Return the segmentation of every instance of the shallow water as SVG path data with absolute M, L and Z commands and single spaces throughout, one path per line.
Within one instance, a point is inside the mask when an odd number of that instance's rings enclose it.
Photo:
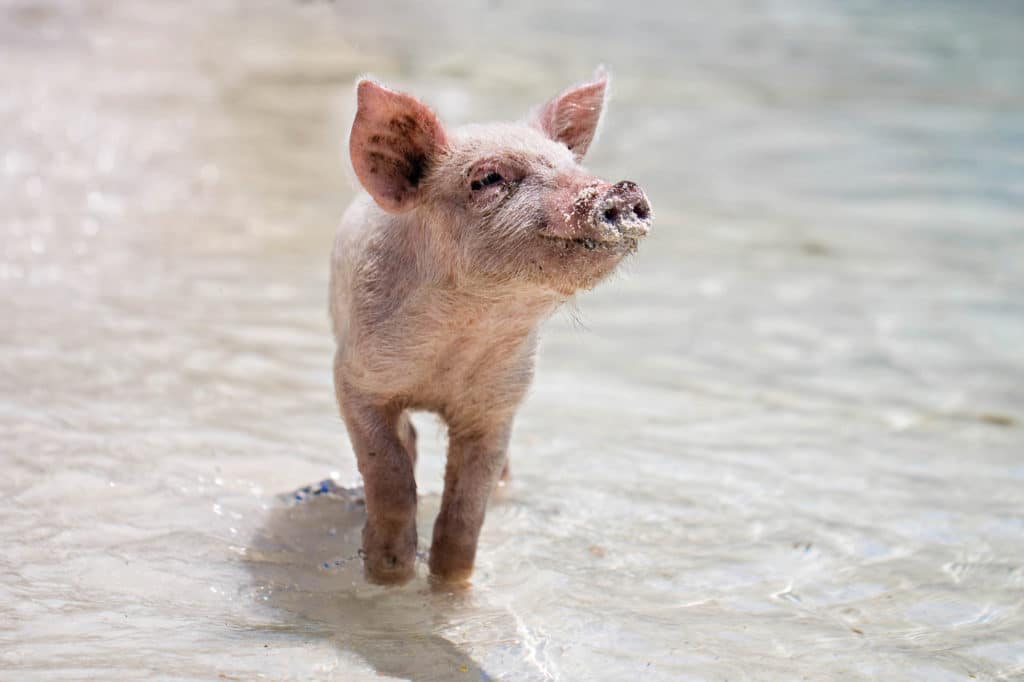
M 350 680 L 1006 679 L 1024 677 L 1024 59 L 1022 10 L 1014 2 L 914 3 L 726 0 L 709 8 L 608 2 L 555 11 L 538 2 L 448 3 L 446 9 L 312 2 L 76 3 L 0 4 L 0 458 L 0 679 L 327 679 Z M 611 111 L 588 164 L 601 175 L 633 178 L 648 190 L 657 215 L 654 231 L 624 275 L 585 296 L 546 326 L 537 382 L 518 419 L 512 446 L 514 480 L 492 504 L 471 592 L 432 592 L 424 573 L 401 590 L 367 586 L 356 555 L 361 510 L 344 490 L 358 484 L 352 454 L 333 403 L 325 297 L 327 256 L 335 223 L 354 190 L 343 151 L 354 76 L 367 70 L 424 96 L 450 122 L 517 116 L 603 61 L 616 73 Z M 420 425 L 421 548 L 425 548 L 441 485 L 444 433 L 428 415 Z M 290 494 L 326 478 L 325 494 Z

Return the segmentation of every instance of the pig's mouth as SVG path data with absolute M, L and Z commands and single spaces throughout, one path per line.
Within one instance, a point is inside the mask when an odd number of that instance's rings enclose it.
M 638 239 L 631 237 L 624 237 L 616 241 L 603 241 L 590 237 L 564 237 L 547 234 L 540 234 L 541 237 L 547 240 L 564 244 L 565 248 L 570 248 L 574 245 L 579 246 L 588 251 L 621 251 L 632 252 L 636 250 L 638 243 Z

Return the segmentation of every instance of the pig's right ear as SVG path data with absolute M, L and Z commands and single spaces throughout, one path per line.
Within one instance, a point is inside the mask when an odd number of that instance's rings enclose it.
M 567 146 L 578 161 L 582 160 L 596 135 L 603 111 L 609 79 L 608 72 L 600 66 L 591 81 L 568 89 L 544 105 L 535 115 L 535 124 L 550 138 Z
M 352 164 L 359 181 L 380 207 L 389 213 L 402 213 L 415 207 L 421 200 L 420 184 L 439 152 L 445 148 L 446 140 L 442 125 L 430 109 L 412 96 L 391 90 L 369 80 L 360 80 L 357 85 L 357 111 L 350 135 L 349 150 Z

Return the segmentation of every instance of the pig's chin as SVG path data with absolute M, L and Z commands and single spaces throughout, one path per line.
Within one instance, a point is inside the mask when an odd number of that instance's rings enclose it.
M 570 296 L 577 291 L 590 289 L 611 273 L 624 257 L 637 249 L 638 239 L 625 237 L 615 242 L 602 242 L 590 237 L 568 238 L 546 235 L 540 235 L 541 245 L 544 257 L 538 260 L 544 264 L 534 273 L 542 283 L 564 295 Z

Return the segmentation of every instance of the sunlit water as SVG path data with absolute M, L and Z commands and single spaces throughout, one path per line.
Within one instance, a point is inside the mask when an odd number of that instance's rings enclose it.
M 309 2 L 66 2 L 3 2 L 0 21 L 0 678 L 445 680 L 1006 679 L 1024 677 L 1024 15 L 1014 2 L 915 3 L 729 0 L 717 3 L 591 3 L 557 11 L 540 2 L 447 3 L 444 8 Z M 604 176 L 637 180 L 648 190 L 657 215 L 653 233 L 626 271 L 547 323 L 536 385 L 520 414 L 512 446 L 514 480 L 491 504 L 472 590 L 459 594 L 431 591 L 424 573 L 401 590 L 365 585 L 356 552 L 362 507 L 344 489 L 358 485 L 353 456 L 333 403 L 326 298 L 328 252 L 337 218 L 354 192 L 343 148 L 354 77 L 367 70 L 422 95 L 450 122 L 516 117 L 602 61 L 614 69 L 614 98 L 589 166 Z M 421 548 L 425 550 L 441 487 L 443 430 L 421 417 Z

